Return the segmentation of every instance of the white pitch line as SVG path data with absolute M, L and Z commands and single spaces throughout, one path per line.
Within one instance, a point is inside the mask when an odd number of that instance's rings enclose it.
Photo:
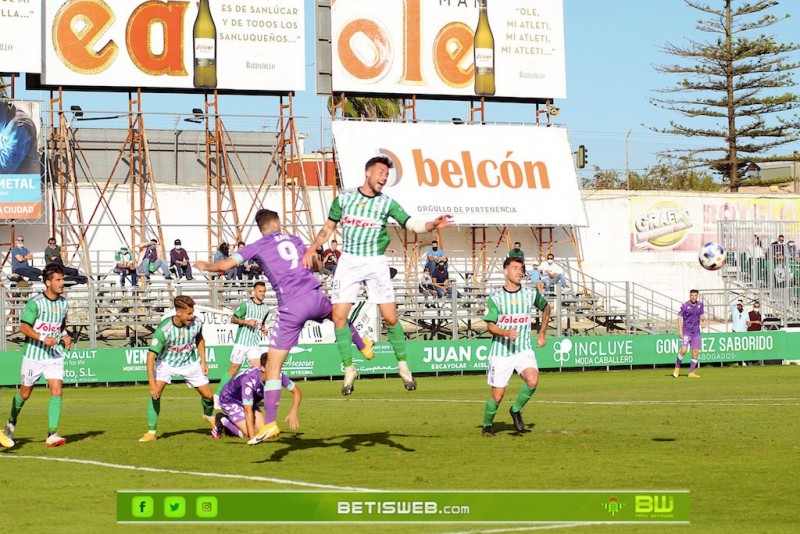
M 47 457 L 24 455 L 0 454 L 0 459 L 24 459 L 50 461 L 79 464 L 96 466 L 124 470 L 152 472 L 218 478 L 236 479 L 260 482 L 265 482 L 333 490 L 338 490 L 372 492 L 381 491 L 373 489 L 323 484 L 268 477 L 232 474 L 188 471 L 147 467 L 108 463 L 98 461 L 67 458 Z
M 756 398 L 754 399 L 712 399 L 678 400 L 673 399 L 632 401 L 563 401 L 534 399 L 535 404 L 572 405 L 597 405 L 601 406 L 610 405 L 628 406 L 645 405 L 686 404 L 707 404 L 717 406 L 741 406 L 745 405 L 762 406 L 795 406 L 800 405 L 800 398 Z M 462 404 L 466 403 L 485 404 L 485 400 L 465 399 L 433 399 L 415 398 L 411 399 L 399 398 L 350 398 L 304 398 L 304 402 L 320 401 L 331 402 L 390 402 L 445 403 L 455 403 Z
M 534 525 L 526 527 L 519 527 L 496 529 L 481 529 L 465 531 L 442 533 L 445 534 L 495 534 L 511 532 L 524 532 L 544 530 L 550 530 L 568 528 L 572 528 L 582 526 L 589 526 L 599 524 L 607 524 L 605 523 L 560 523 L 558 524 Z

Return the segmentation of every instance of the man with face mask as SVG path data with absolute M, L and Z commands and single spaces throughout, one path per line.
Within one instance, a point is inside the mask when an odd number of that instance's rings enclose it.
M 744 300 L 740 298 L 735 304 L 731 304 L 732 326 L 732 332 L 746 332 L 747 330 L 748 313 L 744 309 Z
M 188 281 L 193 279 L 191 266 L 187 251 L 182 248 L 182 244 L 180 239 L 176 239 L 174 242 L 174 247 L 170 252 L 170 267 L 174 269 L 175 274 L 179 278 L 185 277 Z
M 447 263 L 448 259 L 444 253 L 440 248 L 437 240 L 432 240 L 431 247 L 426 254 L 426 261 L 424 268 L 428 268 L 431 274 L 435 272 L 437 265 L 443 261 Z
M 553 292 L 553 287 L 555 283 L 559 283 L 564 288 L 568 287 L 563 271 L 559 265 L 554 262 L 554 255 L 551 253 L 547 255 L 546 261 L 540 268 L 542 281 L 545 287 L 545 291 L 549 293 Z

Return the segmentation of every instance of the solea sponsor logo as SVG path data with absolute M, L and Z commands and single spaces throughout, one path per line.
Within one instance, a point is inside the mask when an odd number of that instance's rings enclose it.
M 422 149 L 412 149 L 411 156 L 418 186 L 436 187 L 443 186 L 451 188 L 488 189 L 550 189 L 549 173 L 546 162 L 522 161 L 515 157 L 513 151 L 507 151 L 497 162 L 493 159 L 476 160 L 469 150 L 461 151 L 458 156 L 440 161 L 425 156 Z M 391 159 L 395 167 L 390 173 L 386 187 L 397 186 L 403 177 L 403 168 L 402 161 L 394 151 L 382 147 L 378 153 Z
M 693 225 L 688 209 L 673 201 L 662 201 L 653 205 L 644 213 L 638 216 L 635 221 L 636 244 L 647 242 L 656 247 L 669 247 L 679 242 Z

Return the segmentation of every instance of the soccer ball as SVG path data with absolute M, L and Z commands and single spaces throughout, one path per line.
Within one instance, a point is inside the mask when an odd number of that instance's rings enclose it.
M 726 262 L 726 255 L 725 251 L 721 245 L 713 242 L 709 242 L 704 245 L 699 252 L 698 257 L 699 263 L 704 269 L 712 271 L 718 270 L 724 266 Z

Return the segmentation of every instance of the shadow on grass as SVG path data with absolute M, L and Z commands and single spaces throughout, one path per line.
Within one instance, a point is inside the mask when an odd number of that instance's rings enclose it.
M 367 447 L 384 446 L 397 449 L 406 452 L 415 452 L 415 449 L 409 448 L 395 440 L 395 438 L 411 437 L 403 434 L 392 434 L 387 431 L 367 434 L 355 434 L 316 439 L 302 439 L 302 434 L 296 434 L 290 438 L 282 438 L 272 442 L 276 445 L 284 445 L 286 446 L 273 452 L 271 456 L 261 461 L 254 463 L 261 463 L 282 461 L 290 453 L 313 449 L 340 448 L 349 453 L 356 452 L 361 448 Z
M 676 438 L 659 437 L 656 437 L 652 438 L 652 441 L 659 442 L 672 442 L 676 441 Z
M 85 440 L 89 440 L 97 436 L 103 435 L 106 432 L 102 431 L 87 431 L 87 432 L 76 434 L 62 436 L 67 439 L 67 444 L 81 441 Z
M 105 433 L 104 431 L 90 431 L 84 433 L 67 435 L 63 436 L 67 441 L 66 445 L 67 445 L 96 437 Z M 26 447 L 27 445 L 31 444 L 36 447 L 40 446 L 44 447 L 44 439 L 19 438 L 21 439 L 15 439 L 15 446 L 11 449 L 0 449 L 1 450 L 12 450 L 16 451 Z
M 495 434 L 505 432 L 507 432 L 513 435 L 523 435 L 528 433 L 532 433 L 535 428 L 536 423 L 526 423 L 526 429 L 521 432 L 517 431 L 513 424 L 502 422 L 494 422 L 493 427 Z M 477 429 L 476 433 L 480 434 L 482 430 L 482 425 L 477 425 L 475 428 Z
M 205 436 L 210 436 L 210 426 L 209 428 L 199 429 L 188 429 L 162 433 L 158 437 L 159 440 L 181 435 L 188 434 L 197 434 Z

